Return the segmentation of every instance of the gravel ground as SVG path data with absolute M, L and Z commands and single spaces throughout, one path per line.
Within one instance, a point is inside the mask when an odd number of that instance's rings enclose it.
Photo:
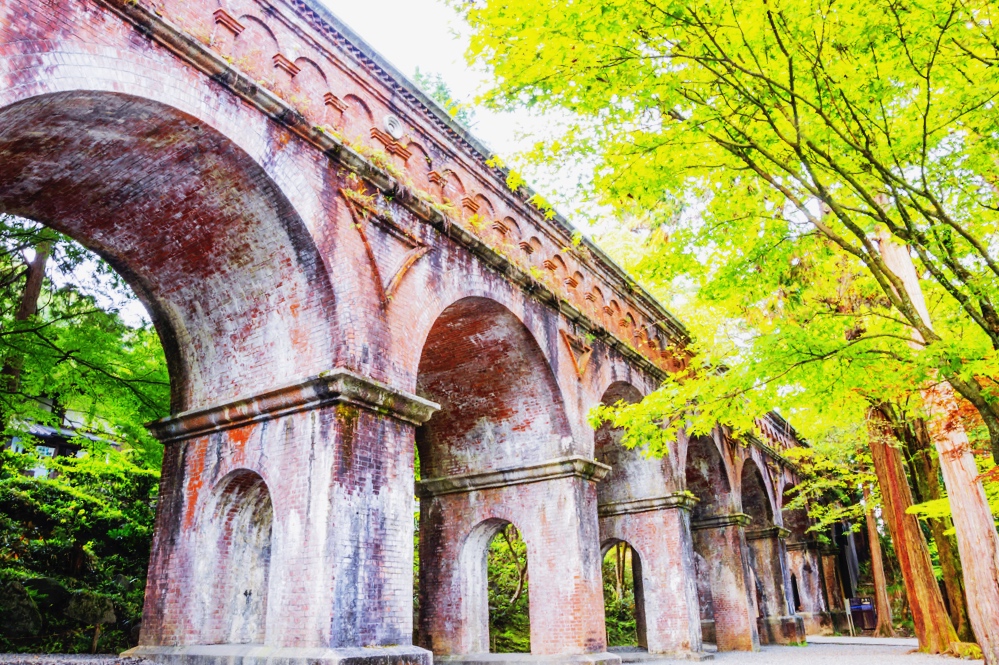
M 721 665 L 867 665 L 874 663 L 881 665 L 963 665 L 983 664 L 982 660 L 971 660 L 959 661 L 951 657 L 916 653 L 911 647 L 862 644 L 811 644 L 804 647 L 778 647 L 764 646 L 759 653 L 731 652 L 714 653 L 715 659 L 705 663 L 717 663 Z
M 0 653 L 0 664 L 7 665 L 157 665 L 148 660 L 135 658 L 123 658 L 115 654 L 98 654 L 94 655 L 86 654 L 79 655 L 59 654 L 20 654 Z
M 708 664 L 729 665 L 868 665 L 873 662 L 879 665 L 972 665 L 981 665 L 984 661 L 958 661 L 949 657 L 914 653 L 911 647 L 862 644 L 812 644 L 805 647 L 764 647 L 758 653 L 732 652 L 714 653 L 714 660 L 703 661 Z M 0 664 L 5 665 L 156 665 L 147 660 L 123 658 L 111 654 L 99 655 L 48 655 L 0 654 Z

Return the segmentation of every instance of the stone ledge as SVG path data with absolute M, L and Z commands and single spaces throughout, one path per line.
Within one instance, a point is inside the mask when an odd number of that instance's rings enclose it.
M 122 657 L 143 658 L 167 665 L 365 665 L 432 665 L 434 659 L 430 651 L 414 646 L 403 646 L 358 648 L 321 648 L 273 647 L 256 644 L 221 644 L 217 645 L 194 645 L 173 647 L 159 646 L 138 646 L 123 653 Z
M 417 483 L 416 494 L 421 498 L 476 491 L 544 481 L 569 477 L 579 477 L 586 480 L 599 481 L 611 470 L 609 466 L 578 456 L 572 456 L 533 464 L 479 473 L 443 477 L 424 480 Z
M 722 528 L 733 526 L 740 526 L 744 527 L 750 524 L 752 520 L 750 516 L 744 513 L 733 513 L 729 514 L 709 516 L 692 522 L 691 528 L 693 531 L 709 529 Z
M 658 497 L 617 502 L 598 505 L 598 514 L 599 518 L 669 509 L 680 509 L 690 512 L 700 500 L 687 493 L 680 492 Z
M 781 539 L 785 539 L 790 535 L 790 531 L 782 527 L 774 525 L 770 527 L 748 530 L 745 533 L 747 540 L 759 540 L 772 538 Z
M 154 436 L 164 443 L 187 439 L 252 423 L 270 420 L 286 415 L 338 403 L 354 405 L 416 425 L 426 422 L 440 407 L 435 403 L 343 369 L 337 369 L 307 379 L 301 382 L 281 387 L 261 394 L 220 405 L 189 411 L 149 423 L 147 427 Z
M 455 655 L 437 655 L 433 657 L 434 663 L 444 665 L 592 665 L 621 665 L 622 661 L 619 656 L 608 652 L 589 654 L 577 654 L 537 655 L 522 653 L 490 653 Z
M 809 540 L 804 542 L 788 543 L 785 546 L 788 552 L 795 552 L 799 550 L 803 550 L 817 552 L 819 551 L 819 544 L 813 540 Z

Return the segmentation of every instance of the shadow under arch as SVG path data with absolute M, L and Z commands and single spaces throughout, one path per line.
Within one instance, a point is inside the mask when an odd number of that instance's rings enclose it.
M 508 308 L 493 300 L 480 297 L 466 297 L 453 303 L 442 312 L 430 330 L 423 348 L 417 376 L 417 393 L 442 405 L 440 410 L 425 424 L 418 428 L 416 438 L 423 479 L 498 469 L 560 457 L 563 437 L 572 436 L 562 396 L 548 361 L 527 327 Z
M 774 510 L 761 469 L 755 460 L 751 458 L 743 462 L 740 485 L 740 490 L 742 511 L 752 518 L 750 527 L 755 529 L 769 527 L 776 523 Z
M 731 494 L 732 490 L 725 461 L 722 457 L 714 440 L 708 436 L 697 436 L 690 438 L 687 444 L 685 470 L 686 489 L 694 494 L 699 500 L 692 512 L 692 519 L 697 520 L 708 516 L 731 512 Z
M 261 644 L 265 643 L 269 590 L 274 510 L 268 485 L 258 473 L 245 469 L 238 469 L 229 473 L 216 484 L 198 522 L 199 555 L 196 561 L 194 586 L 197 590 L 197 609 L 200 619 L 192 623 L 201 631 L 200 644 Z
M 260 165 L 231 140 L 194 117 L 159 102 L 125 94 L 90 91 L 66 91 L 26 98 L 0 109 L 0 212 L 32 219 L 68 235 L 102 256 L 123 276 L 147 308 L 162 340 L 170 372 L 173 412 L 228 401 L 263 386 L 276 385 L 320 371 L 331 356 L 328 335 L 317 335 L 315 316 L 326 320 L 325 331 L 331 326 L 333 296 L 326 268 L 301 217 Z

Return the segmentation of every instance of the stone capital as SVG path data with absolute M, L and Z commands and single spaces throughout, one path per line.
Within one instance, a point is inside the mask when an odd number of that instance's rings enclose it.
M 661 510 L 678 509 L 690 512 L 700 500 L 687 492 L 678 492 L 663 496 L 602 504 L 598 505 L 598 516 L 602 518 L 618 515 L 633 514 Z
M 469 492 L 570 477 L 576 477 L 596 482 L 602 479 L 610 470 L 609 466 L 578 456 L 550 460 L 543 462 L 485 472 L 428 479 L 417 483 L 416 492 L 418 497 L 425 498 L 449 494 Z
M 188 411 L 149 423 L 146 428 L 164 444 L 258 422 L 270 420 L 290 414 L 336 404 L 350 404 L 415 425 L 424 423 L 441 407 L 433 402 L 343 369 L 335 369 L 296 383 L 224 404 Z
M 733 526 L 744 527 L 750 524 L 752 520 L 750 516 L 744 513 L 733 513 L 729 514 L 717 515 L 710 516 L 693 521 L 691 526 L 692 530 L 701 530 L 731 527 Z

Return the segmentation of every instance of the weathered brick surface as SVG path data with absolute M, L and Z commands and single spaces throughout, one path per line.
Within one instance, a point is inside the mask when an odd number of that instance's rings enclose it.
M 421 633 L 425 647 L 440 655 L 481 653 L 489 651 L 488 614 L 485 571 L 485 549 L 498 528 L 508 522 L 517 527 L 526 544 L 530 577 L 531 653 L 539 655 L 600 653 L 607 649 L 603 612 L 601 561 L 596 514 L 596 491 L 591 481 L 571 477 L 487 490 L 428 498 L 421 500 Z
M 788 474 L 772 453 L 795 443 L 793 432 L 777 417 L 760 420 L 771 452 L 737 446 L 720 429 L 711 449 L 682 437 L 662 461 L 651 461 L 592 430 L 585 417 L 594 404 L 645 394 L 685 358 L 683 328 L 593 246 L 574 243 L 570 226 L 544 216 L 487 164 L 481 148 L 312 0 L 193 2 L 185 0 L 0 0 L 0 211 L 31 217 L 75 237 L 110 260 L 146 303 L 164 343 L 172 380 L 174 419 L 157 426 L 167 445 L 142 635 L 146 647 L 263 643 L 276 649 L 393 646 L 392 658 L 427 662 L 412 644 L 412 518 L 415 441 L 419 441 L 424 478 L 486 473 L 571 458 L 572 474 L 425 499 L 424 635 L 440 653 L 468 653 L 483 646 L 481 602 L 460 592 L 471 542 L 507 520 L 524 533 L 531 559 L 532 646 L 537 654 L 591 654 L 605 650 L 600 573 L 600 543 L 626 539 L 642 557 L 649 648 L 667 651 L 699 648 L 693 549 L 710 570 L 700 613 L 716 623 L 724 649 L 755 645 L 742 527 L 691 532 L 685 508 L 674 505 L 598 518 L 598 506 L 661 499 L 688 489 L 700 498 L 692 519 L 735 513 L 744 500 L 739 471 L 747 458 L 760 465 L 764 489 L 755 498 L 776 507 Z M 352 389 L 340 394 L 320 379 L 333 369 L 353 372 Z M 587 462 L 597 456 L 613 466 L 604 485 Z M 419 393 L 440 403 L 440 412 L 420 428 L 433 409 L 408 393 Z

